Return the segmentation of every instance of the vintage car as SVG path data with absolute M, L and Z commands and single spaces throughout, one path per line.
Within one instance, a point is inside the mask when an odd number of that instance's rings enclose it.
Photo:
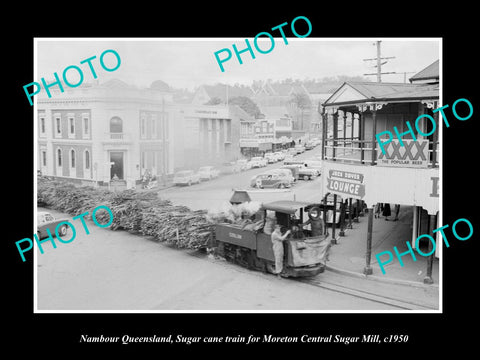
M 240 171 L 244 171 L 250 169 L 251 167 L 251 165 L 249 161 L 245 159 L 240 159 L 236 161 L 236 164 L 240 170 Z
M 267 161 L 265 158 L 261 157 L 254 157 L 249 161 L 250 167 L 251 168 L 256 168 L 263 167 L 267 166 Z
M 184 170 L 176 173 L 175 174 L 173 180 L 173 184 L 176 185 L 187 185 L 189 186 L 195 183 L 200 183 L 200 175 L 192 170 Z
M 278 161 L 276 155 L 275 157 L 274 153 L 266 153 L 264 156 L 264 157 L 267 161 L 267 163 L 274 163 Z
M 285 159 L 288 155 L 295 156 L 298 154 L 298 153 L 296 148 L 289 148 L 287 151 L 287 153 L 285 157 Z
M 69 220 L 65 218 L 56 219 L 51 213 L 43 211 L 39 211 L 37 214 L 37 236 L 41 239 L 48 237 L 47 228 L 53 236 L 56 236 L 56 229 L 58 224 L 62 222 Z M 57 229 L 58 235 L 62 236 L 66 235 L 68 226 L 67 224 L 63 224 Z
M 322 161 L 315 158 L 312 159 L 310 159 L 304 160 L 304 163 L 305 167 L 306 167 L 317 170 L 319 176 L 321 174 L 322 166 Z
M 212 166 L 205 166 L 199 168 L 198 173 L 200 177 L 201 180 L 210 180 L 219 176 L 219 170 L 216 169 Z
M 281 169 L 286 169 L 290 171 L 292 176 L 295 182 L 296 181 L 299 179 L 299 167 L 296 165 L 285 165 L 280 168 Z
M 305 145 L 305 150 L 310 150 L 314 149 L 316 145 L 315 144 L 313 141 L 308 141 Z
M 299 169 L 299 178 L 303 179 L 304 180 L 310 180 L 320 175 L 321 167 L 321 165 L 319 170 L 317 167 L 313 167 L 303 160 L 286 160 L 285 162 L 284 160 L 284 165 L 289 166 L 297 166 Z
M 260 189 L 267 188 L 279 188 L 279 189 L 292 187 L 291 186 L 293 182 L 293 178 L 291 174 L 287 174 L 288 170 L 282 172 L 281 169 L 276 169 L 260 174 L 256 175 L 251 178 L 250 185 L 251 187 L 255 187 Z
M 305 147 L 302 145 L 295 145 L 294 149 L 296 150 L 297 154 L 301 154 L 301 153 L 305 152 Z
M 273 155 L 277 160 L 278 161 L 283 161 L 285 157 L 285 153 L 284 152 L 278 151 L 279 152 L 274 152 Z

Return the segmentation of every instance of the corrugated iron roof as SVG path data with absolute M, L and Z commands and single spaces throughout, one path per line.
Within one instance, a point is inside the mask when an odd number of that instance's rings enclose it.
M 437 60 L 413 76 L 409 79 L 410 81 L 432 79 L 439 79 L 439 60 Z
M 362 103 L 370 101 L 407 100 L 409 99 L 416 100 L 424 98 L 435 98 L 439 96 L 439 88 L 438 84 L 414 84 L 392 83 L 355 82 L 346 82 L 338 89 L 332 95 L 323 105 L 326 106 L 338 104 L 344 104 L 349 103 L 353 104 Z M 341 91 L 344 87 L 349 87 L 357 91 L 363 98 L 360 97 L 355 99 L 350 98 L 342 101 L 341 92 L 339 97 L 335 98 L 335 95 Z M 330 101 L 333 97 L 336 101 L 330 102 Z

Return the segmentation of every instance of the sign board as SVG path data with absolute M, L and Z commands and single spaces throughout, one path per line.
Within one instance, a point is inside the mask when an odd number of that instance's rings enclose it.
M 398 167 L 428 168 L 429 156 L 428 150 L 429 148 L 429 141 L 421 139 L 417 140 L 408 139 L 402 140 L 403 147 L 398 139 L 394 139 L 389 143 L 382 145 L 386 153 L 385 155 L 379 147 L 377 150 L 377 166 Z
M 349 197 L 361 199 L 365 196 L 365 186 L 363 183 L 364 178 L 363 174 L 359 173 L 351 172 L 347 171 L 330 169 L 328 172 L 327 183 L 327 188 L 330 192 Z

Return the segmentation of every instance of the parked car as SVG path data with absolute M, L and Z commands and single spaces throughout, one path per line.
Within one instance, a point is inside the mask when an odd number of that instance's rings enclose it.
M 291 172 L 292 178 L 293 176 L 295 182 L 296 181 L 299 179 L 299 167 L 296 165 L 285 165 L 280 168 L 281 169 L 287 169 Z
M 310 150 L 314 148 L 315 148 L 316 145 L 315 144 L 313 141 L 308 141 L 305 145 L 305 150 Z
M 302 145 L 295 145 L 294 149 L 295 148 L 297 152 L 297 154 L 301 154 L 301 153 L 305 152 L 305 147 Z
M 278 168 L 279 169 L 274 169 L 270 170 L 271 173 L 275 173 L 284 178 L 290 182 L 290 184 L 293 184 L 295 181 L 295 179 L 290 169 L 286 169 Z
M 280 151 L 276 152 L 274 152 L 273 155 L 277 160 L 277 161 L 281 161 L 284 160 L 285 156 L 285 153 Z
M 210 180 L 219 176 L 219 170 L 216 169 L 212 166 L 205 166 L 199 168 L 198 173 L 200 177 L 200 180 Z
M 200 175 L 192 170 L 186 170 L 175 173 L 173 180 L 173 184 L 176 185 L 187 185 L 189 186 L 195 183 L 200 183 Z
M 283 161 L 284 163 L 289 161 L 293 161 L 294 160 L 294 156 L 290 154 L 289 154 L 285 156 Z
M 237 173 L 241 171 L 240 166 L 234 161 L 230 162 L 226 162 L 221 165 L 219 169 L 219 174 L 230 174 Z
M 256 168 L 263 167 L 267 166 L 267 161 L 265 158 L 261 157 L 253 157 L 250 161 L 250 168 Z
M 315 177 L 319 176 L 319 171 L 315 169 L 306 167 L 304 166 L 300 166 L 299 169 L 299 178 L 303 179 L 304 180 L 311 180 Z
M 248 160 L 244 159 L 240 159 L 236 161 L 237 166 L 239 167 L 240 171 L 244 171 L 250 169 L 251 167 L 250 162 Z
M 290 166 L 294 166 L 298 167 L 299 171 L 299 178 L 303 179 L 304 180 L 310 180 L 320 175 L 320 169 L 317 169 L 310 166 L 309 168 L 308 164 L 303 160 L 291 160 L 287 161 L 284 161 L 284 165 Z
M 296 148 L 290 148 L 287 150 L 287 154 L 286 156 L 290 155 L 292 156 L 296 156 L 298 153 Z
M 321 173 L 322 167 L 322 161 L 315 158 L 311 159 L 308 159 L 304 161 L 305 166 L 309 168 L 312 168 L 318 171 L 318 175 L 322 174 Z
M 65 218 L 56 219 L 51 213 L 43 211 L 39 211 L 37 214 L 37 236 L 41 239 L 48 237 L 47 228 L 53 236 L 56 236 L 55 230 L 56 230 L 58 224 L 64 221 L 69 221 Z M 66 235 L 67 231 L 68 225 L 62 224 L 57 231 L 60 236 Z
M 252 177 L 250 185 L 261 189 L 264 188 L 287 188 L 291 186 L 291 182 L 287 178 L 281 174 L 277 172 L 266 172 Z
M 267 163 L 274 163 L 278 161 L 275 155 L 273 154 L 275 153 L 266 153 L 264 156 L 264 157 L 267 161 Z

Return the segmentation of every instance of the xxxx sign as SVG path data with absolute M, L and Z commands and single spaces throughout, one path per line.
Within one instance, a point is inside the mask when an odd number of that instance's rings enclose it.
M 377 150 L 377 166 L 404 167 L 427 168 L 429 159 L 428 152 L 429 143 L 428 140 L 402 140 L 404 146 L 402 146 L 397 138 L 388 143 L 383 145 L 386 155 L 381 150 Z

